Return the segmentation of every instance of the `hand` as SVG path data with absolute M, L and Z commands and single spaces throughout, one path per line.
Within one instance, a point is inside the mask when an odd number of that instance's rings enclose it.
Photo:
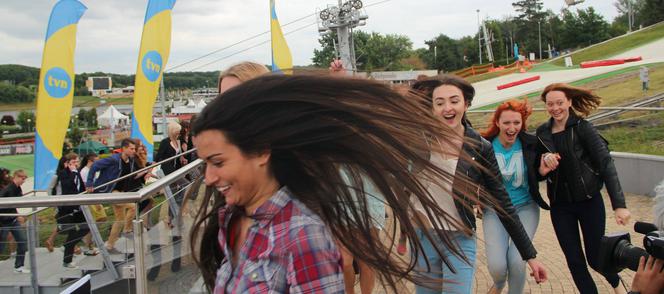
M 336 57 L 330 64 L 330 65 L 329 69 L 331 74 L 337 76 L 337 75 L 342 76 L 345 74 L 345 70 L 343 66 L 343 64 L 340 59 L 336 59 Z
M 479 205 L 473 205 L 473 210 L 477 218 L 482 219 L 483 215 L 483 212 Z
M 537 284 L 542 283 L 547 281 L 547 272 L 543 264 L 534 258 L 527 260 L 527 262 L 531 270 L 532 271 L 530 275 L 534 277 L 534 278 Z
M 94 191 L 94 187 L 87 187 L 86 190 L 88 193 L 93 193 Z
M 617 225 L 628 225 L 629 221 L 631 217 L 631 214 L 628 209 L 624 208 L 618 208 L 614 210 L 614 213 Z
M 640 258 L 638 269 L 635 274 L 632 282 L 631 291 L 638 292 L 645 294 L 656 294 L 661 292 L 664 287 L 664 274 L 661 270 L 664 264 L 663 260 L 649 256 L 646 263 L 645 257 Z
M 556 153 L 546 153 L 541 156 L 539 170 L 540 175 L 544 176 L 558 167 L 560 159 L 561 159 L 560 155 Z

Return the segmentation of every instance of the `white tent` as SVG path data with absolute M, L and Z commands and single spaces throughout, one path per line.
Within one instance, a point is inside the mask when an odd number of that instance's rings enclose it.
M 190 99 L 189 99 L 186 105 L 179 106 L 175 107 L 171 110 L 171 113 L 176 114 L 193 114 L 200 113 L 205 106 L 207 105 L 203 99 L 199 100 L 198 102 L 194 102 L 194 100 Z
M 127 125 L 129 117 L 125 115 L 120 112 L 111 104 L 102 114 L 97 117 L 98 124 L 101 126 L 114 127 L 120 125 Z

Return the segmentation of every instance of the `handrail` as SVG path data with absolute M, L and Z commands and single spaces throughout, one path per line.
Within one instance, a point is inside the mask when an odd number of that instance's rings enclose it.
M 197 159 L 187 165 L 176 170 L 168 175 L 145 187 L 144 187 L 137 192 L 141 195 L 141 200 L 143 200 L 150 196 L 157 194 L 161 189 L 163 187 L 177 180 L 194 169 L 202 165 L 205 162 L 201 159 Z
M 664 111 L 664 107 L 598 107 L 597 110 L 621 110 L 642 111 Z M 495 112 L 495 109 L 491 110 L 469 110 L 466 112 L 471 113 L 491 113 Z M 546 111 L 546 108 L 533 108 L 532 111 Z
M 83 195 L 84 193 L 73 195 L 42 196 L 24 197 L 6 197 L 0 198 L 0 208 L 15 208 L 55 206 L 82 205 L 107 204 L 124 203 L 131 203 L 140 201 L 159 192 L 163 187 L 177 180 L 195 168 L 203 164 L 204 160 L 197 159 L 196 160 L 136 192 L 95 193 Z
M 95 190 L 100 188 L 105 187 L 111 184 L 113 184 L 129 177 L 137 174 L 151 169 L 161 164 L 182 156 L 187 155 L 196 151 L 196 148 L 194 148 L 179 154 L 173 156 L 143 168 L 121 177 L 108 182 L 93 188 L 95 189 Z M 84 182 L 88 180 L 83 178 Z M 83 194 L 87 193 L 87 191 L 83 193 Z

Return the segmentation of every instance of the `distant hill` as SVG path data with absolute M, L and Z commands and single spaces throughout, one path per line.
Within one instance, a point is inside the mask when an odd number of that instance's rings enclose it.
M 207 72 L 185 72 L 165 73 L 164 86 L 168 89 L 193 89 L 205 87 L 215 87 L 219 75 L 219 71 L 209 71 Z M 21 65 L 11 64 L 0 65 L 0 82 L 5 81 L 14 86 L 22 86 L 28 88 L 32 88 L 36 87 L 39 79 L 39 68 Z M 85 80 L 91 76 L 108 76 L 112 77 L 113 87 L 121 87 L 132 86 L 136 76 L 101 72 L 94 72 L 92 73 L 84 73 L 76 74 L 75 80 L 76 90 L 75 95 L 80 96 L 89 95 L 85 86 Z

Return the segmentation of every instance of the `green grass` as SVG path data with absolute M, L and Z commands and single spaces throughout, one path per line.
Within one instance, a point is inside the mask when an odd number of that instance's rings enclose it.
M 660 23 L 648 28 L 633 33 L 629 35 L 612 40 L 602 44 L 585 49 L 580 50 L 571 54 L 572 58 L 574 64 L 580 64 L 581 62 L 595 60 L 601 60 L 638 47 L 659 39 L 664 38 L 664 23 Z M 552 61 L 551 64 L 559 66 L 564 66 L 564 58 L 559 58 L 559 59 Z
M 29 177 L 34 175 L 34 157 L 33 153 L 28 155 L 20 155 L 4 156 L 0 156 L 0 167 L 6 168 L 12 171 L 17 169 L 21 169 L 25 170 Z
M 633 120 L 630 125 L 624 126 L 614 126 L 605 130 L 599 130 L 602 134 L 610 143 L 609 148 L 614 151 L 637 153 L 664 156 L 664 113 L 661 112 L 652 114 L 640 119 Z
M 73 107 L 96 107 L 101 105 L 100 98 L 91 96 L 75 96 L 73 100 Z M 4 104 L 0 105 L 0 111 L 15 111 L 35 109 L 36 107 L 36 101 L 31 103 L 24 103 Z M 114 98 L 112 99 L 105 99 L 106 102 L 116 105 L 123 105 L 132 104 L 134 98 Z
M 568 67 L 555 65 L 550 63 L 539 63 L 541 64 L 536 64 L 532 69 L 528 71 L 529 73 L 536 72 L 542 72 L 555 71 L 562 70 L 577 69 L 581 67 L 577 65 L 576 65 L 572 67 Z

